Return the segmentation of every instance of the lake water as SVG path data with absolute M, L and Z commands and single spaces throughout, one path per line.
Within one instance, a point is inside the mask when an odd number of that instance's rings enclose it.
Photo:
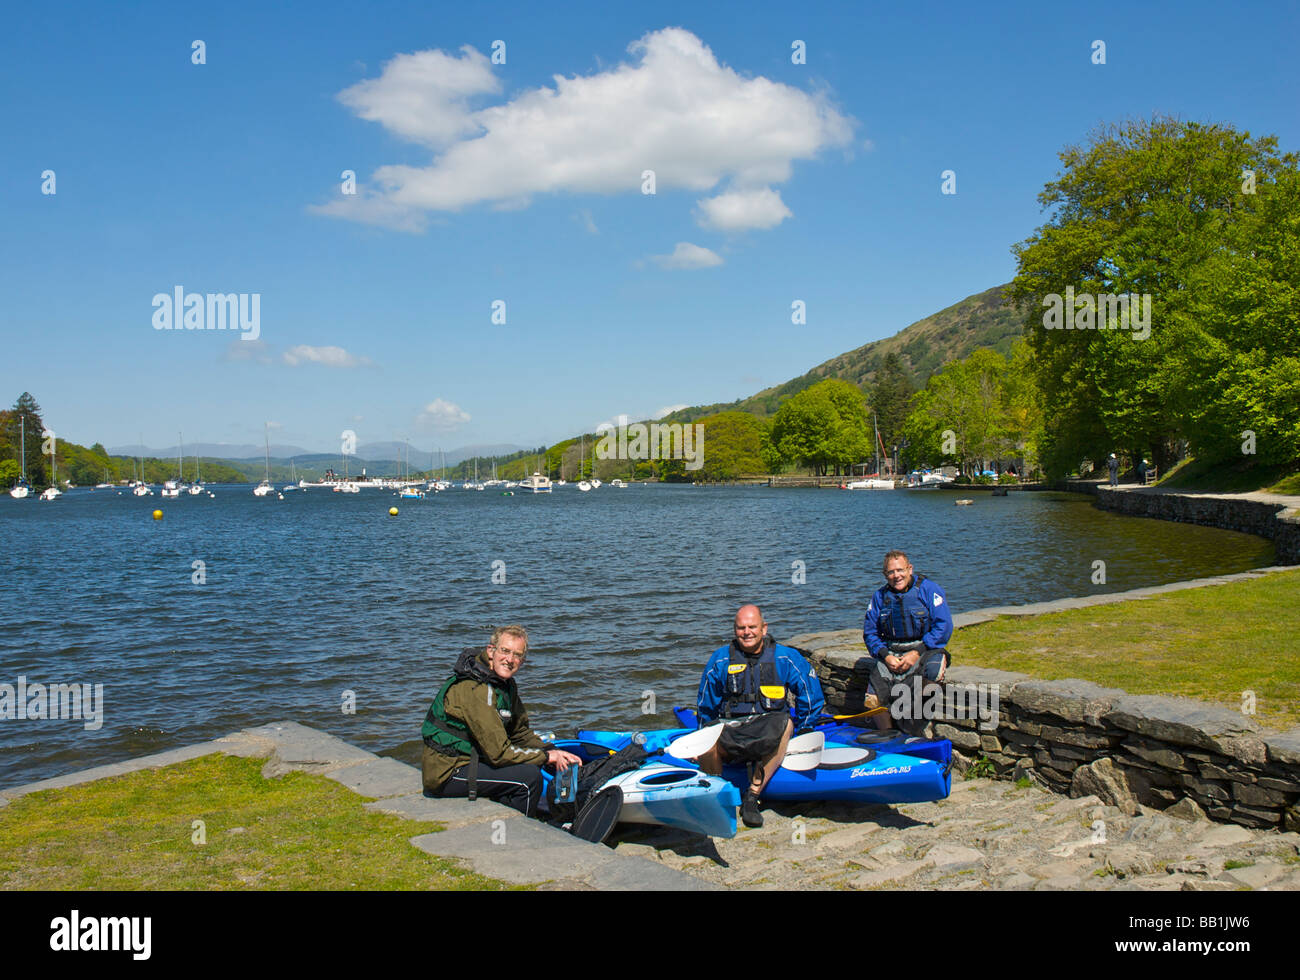
M 422 715 L 461 647 L 484 644 L 492 624 L 522 623 L 530 631 L 529 659 L 518 679 L 534 727 L 568 733 L 580 725 L 667 727 L 673 704 L 692 703 L 707 654 L 730 638 L 731 616 L 745 602 L 758 602 L 778 640 L 799 632 L 859 627 L 886 550 L 907 549 L 916 568 L 942 584 L 955 611 L 1135 588 L 1272 564 L 1272 543 L 1243 533 L 1115 515 L 1095 509 L 1087 496 L 1051 493 L 974 494 L 974 506 L 954 507 L 952 492 L 885 492 L 637 485 L 582 494 L 570 485 L 547 495 L 451 490 L 413 502 L 376 489 L 349 496 L 316 489 L 260 500 L 246 487 L 213 487 L 216 497 L 137 498 L 112 491 L 75 490 L 53 504 L 0 498 L 0 684 L 103 684 L 103 727 L 88 731 L 81 720 L 0 719 L 0 788 L 179 746 L 271 721 L 295 719 L 377 752 L 418 761 Z M 1093 561 L 1105 561 L 1106 585 L 1093 585 Z M 341 710 L 346 690 L 355 694 L 355 714 Z M 653 691 L 658 718 L 640 713 Z

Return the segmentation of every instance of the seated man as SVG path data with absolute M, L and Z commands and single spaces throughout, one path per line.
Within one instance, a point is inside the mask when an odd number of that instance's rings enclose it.
M 477 798 L 478 793 L 535 817 L 543 786 L 541 766 L 551 763 L 559 772 L 582 762 L 576 755 L 552 748 L 532 731 L 514 679 L 526 656 L 527 633 L 520 625 L 496 628 L 486 649 L 469 648 L 461 653 L 451 677 L 443 684 L 429 708 L 421 731 L 425 745 L 422 769 L 425 796 Z
M 757 606 L 745 605 L 735 614 L 733 642 L 716 650 L 705 667 L 698 693 L 698 720 L 701 728 L 720 720 L 745 719 L 725 729 L 717 744 L 698 759 L 703 770 L 717 776 L 726 762 L 750 762 L 750 784 L 743 797 L 741 818 L 748 827 L 763 826 L 757 800 L 785 757 L 788 742 L 796 727 L 809 728 L 826 703 L 816 674 L 796 649 L 776 644 L 767 634 L 767 627 Z M 795 696 L 796 719 L 792 723 L 787 702 L 787 691 Z
M 885 556 L 883 570 L 887 583 L 874 594 L 865 617 L 863 639 L 876 663 L 869 682 L 879 704 L 890 707 L 890 715 L 899 723 L 898 727 L 909 734 L 918 734 L 926 725 L 918 710 L 924 691 L 917 682 L 941 683 L 950 658 L 944 647 L 953 633 L 953 622 L 943 590 L 932 581 L 915 573 L 905 553 L 894 549 Z M 876 716 L 877 728 L 889 727 L 884 713 Z M 897 685 L 913 683 L 911 692 Z M 902 703 L 892 704 L 901 695 L 906 695 Z

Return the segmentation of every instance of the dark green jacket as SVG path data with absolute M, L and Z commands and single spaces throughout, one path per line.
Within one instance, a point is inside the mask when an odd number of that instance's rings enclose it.
M 483 649 L 469 649 L 462 652 L 456 664 L 451 685 L 447 688 L 442 704 L 442 713 L 451 723 L 465 726 L 468 740 L 476 747 L 482 763 L 496 768 L 517 764 L 543 765 L 547 758 L 547 745 L 531 729 L 525 708 L 519 697 L 515 680 L 502 681 L 490 670 Z M 431 748 L 427 737 L 422 764 L 424 787 L 435 792 L 459 769 L 471 760 L 467 753 Z M 426 716 L 422 736 L 432 736 L 436 730 Z M 506 708 L 497 707 L 504 701 Z

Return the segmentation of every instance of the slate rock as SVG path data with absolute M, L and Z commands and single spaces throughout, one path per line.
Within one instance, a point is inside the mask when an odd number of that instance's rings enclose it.
M 1270 734 L 1263 737 L 1269 761 L 1282 763 L 1294 766 L 1300 766 L 1300 727 L 1277 735 Z
M 1088 765 L 1075 768 L 1068 795 L 1075 797 L 1094 795 L 1108 805 L 1115 806 L 1128 816 L 1135 816 L 1138 812 L 1138 803 L 1130 787 L 1128 777 L 1110 758 L 1102 758 Z
M 1011 699 L 1016 706 L 1040 715 L 1050 715 L 1075 724 L 1088 724 L 1100 727 L 1099 718 L 1109 710 L 1113 702 L 1127 696 L 1124 691 L 1102 687 L 1090 681 L 1073 679 L 1050 681 L 1029 681 L 1015 685 Z
M 1237 711 L 1194 701 L 1154 695 L 1124 695 L 1113 702 L 1099 718 L 1105 724 L 1178 745 L 1187 745 L 1228 755 L 1230 747 L 1239 753 L 1246 753 L 1252 746 L 1235 746 L 1232 740 L 1258 735 L 1258 728 Z
M 1189 797 L 1185 797 L 1164 811 L 1166 815 L 1178 819 L 1188 821 L 1205 821 L 1209 819 L 1204 811 L 1195 800 Z

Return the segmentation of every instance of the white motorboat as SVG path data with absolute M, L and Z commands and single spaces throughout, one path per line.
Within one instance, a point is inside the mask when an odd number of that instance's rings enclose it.
M 614 488 L 626 489 L 629 485 L 626 482 L 619 478 L 615 478 L 610 482 L 610 486 Z
M 909 476 L 907 489 L 931 489 L 951 485 L 955 479 L 940 472 L 924 471 L 913 471 Z
M 551 480 L 547 477 L 535 471 L 531 476 L 520 484 L 521 488 L 531 491 L 533 493 L 552 493 L 552 487 Z

